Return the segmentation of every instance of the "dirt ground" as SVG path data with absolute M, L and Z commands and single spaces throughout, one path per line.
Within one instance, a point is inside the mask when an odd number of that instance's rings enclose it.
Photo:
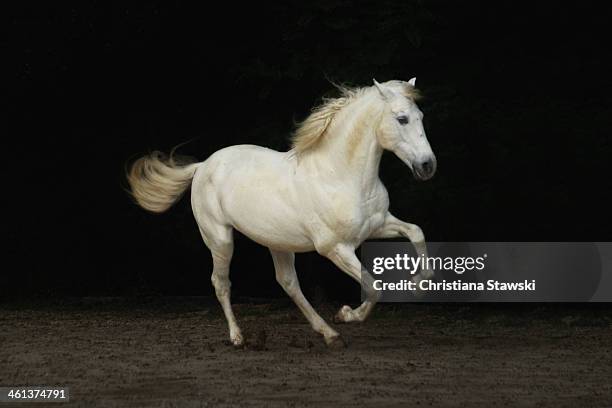
M 237 350 L 226 343 L 226 325 L 219 306 L 210 298 L 173 298 L 129 300 L 113 298 L 93 298 L 52 303 L 0 304 L 0 385 L 51 385 L 71 387 L 71 406 L 141 406 L 145 407 L 272 406 L 461 406 L 612 407 L 612 305 L 552 305 L 420 304 L 380 305 L 366 324 L 336 326 L 348 344 L 346 349 L 328 350 L 289 301 L 237 303 L 236 311 L 249 345 Z M 317 305 L 324 317 L 331 317 L 339 305 Z

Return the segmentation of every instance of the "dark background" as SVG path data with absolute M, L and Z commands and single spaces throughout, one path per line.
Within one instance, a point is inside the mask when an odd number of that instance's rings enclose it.
M 415 77 L 425 97 L 420 105 L 426 116 L 426 132 L 440 164 L 436 178 L 424 183 L 414 181 L 408 168 L 390 153 L 384 157 L 380 173 L 391 195 L 391 210 L 400 218 L 421 225 L 429 241 L 610 241 L 610 191 L 611 71 L 608 12 L 590 2 L 515 2 L 387 1 L 355 2 L 331 0 L 216 6 L 154 1 L 138 6 L 83 1 L 61 6 L 53 2 L 24 5 L 4 13 L 3 58 L 7 121 L 3 121 L 3 184 L 5 257 L 0 286 L 1 296 L 126 295 L 199 295 L 212 293 L 210 255 L 201 240 L 187 198 L 164 215 L 151 215 L 133 205 L 125 192 L 124 163 L 152 149 L 165 150 L 193 138 L 180 152 L 203 160 L 221 147 L 245 142 L 286 150 L 294 121 L 303 119 L 321 97 L 335 95 L 330 81 L 369 86 L 373 77 L 380 81 Z M 267 250 L 238 235 L 232 269 L 233 293 L 244 296 L 280 296 Z M 319 255 L 298 255 L 298 270 L 306 296 L 317 298 L 359 297 L 359 287 Z

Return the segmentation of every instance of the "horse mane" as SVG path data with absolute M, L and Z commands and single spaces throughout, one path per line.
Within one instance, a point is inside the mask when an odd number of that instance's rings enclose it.
M 302 122 L 298 123 L 295 131 L 291 139 L 292 150 L 298 154 L 308 150 L 317 145 L 325 134 L 332 122 L 336 114 L 352 102 L 364 95 L 364 94 L 373 87 L 358 87 L 352 88 L 334 84 L 334 85 L 340 92 L 340 96 L 336 98 L 324 98 L 323 103 L 313 108 L 310 115 Z M 418 90 L 406 82 L 400 81 L 388 81 L 386 85 L 394 88 L 405 97 L 415 101 L 420 98 L 420 94 Z

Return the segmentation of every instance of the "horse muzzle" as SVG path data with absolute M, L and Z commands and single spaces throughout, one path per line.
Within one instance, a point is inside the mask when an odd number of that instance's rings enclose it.
M 436 171 L 437 165 L 436 157 L 432 155 L 419 162 L 414 162 L 412 168 L 413 166 L 413 171 L 415 178 L 419 179 L 424 181 L 432 178 Z

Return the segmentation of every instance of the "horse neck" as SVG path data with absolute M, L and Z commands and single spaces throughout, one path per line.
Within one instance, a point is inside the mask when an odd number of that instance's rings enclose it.
M 378 100 L 372 95 L 365 94 L 360 100 L 356 100 L 340 112 L 331 125 L 327 135 L 312 157 L 318 169 L 325 171 L 334 182 L 351 183 L 364 192 L 371 190 L 378 179 L 379 166 L 382 154 L 382 149 L 378 143 L 376 136 L 376 132 L 383 109 L 377 104 Z

